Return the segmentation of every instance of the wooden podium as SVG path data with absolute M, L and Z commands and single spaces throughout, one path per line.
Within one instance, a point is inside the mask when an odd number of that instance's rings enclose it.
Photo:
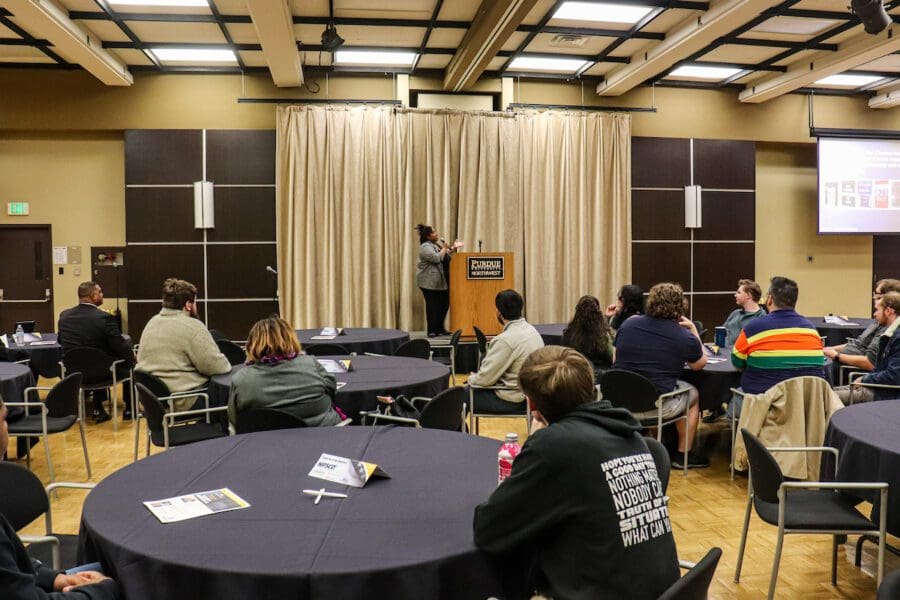
M 460 253 L 455 255 L 450 264 L 450 331 L 462 329 L 462 336 L 474 336 L 474 325 L 487 335 L 498 335 L 502 328 L 496 316 L 495 296 L 503 289 L 514 289 L 514 270 L 513 253 L 507 252 L 495 253 Z

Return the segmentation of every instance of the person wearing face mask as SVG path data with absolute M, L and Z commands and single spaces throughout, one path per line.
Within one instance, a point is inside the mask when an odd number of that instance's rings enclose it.
M 449 263 L 452 255 L 464 245 L 458 240 L 454 241 L 453 245 L 447 245 L 432 226 L 420 224 L 416 226 L 420 243 L 416 282 L 423 294 L 426 306 L 427 333 L 429 338 L 450 333 L 444 328 L 444 323 L 449 307 L 449 287 L 448 283 Z
M 193 284 L 183 280 L 171 278 L 164 281 L 162 299 L 163 307 L 159 313 L 150 319 L 142 332 L 137 360 L 136 370 L 152 374 L 162 380 L 172 393 L 184 392 L 205 386 L 210 376 L 231 372 L 231 366 L 227 358 L 219 350 L 211 334 L 198 316 L 196 299 L 197 289 Z M 173 404 L 176 411 L 190 410 L 197 397 L 191 396 L 174 400 Z
M 490 341 L 478 372 L 470 375 L 468 381 L 470 385 L 483 387 L 498 385 L 515 389 L 492 390 L 488 389 L 474 389 L 474 402 L 479 413 L 508 414 L 525 414 L 525 397 L 519 388 L 518 373 L 523 363 L 530 353 L 544 346 L 543 340 L 537 330 L 522 317 L 524 301 L 521 295 L 513 289 L 500 291 L 495 298 L 498 320 L 503 326 L 503 331 Z

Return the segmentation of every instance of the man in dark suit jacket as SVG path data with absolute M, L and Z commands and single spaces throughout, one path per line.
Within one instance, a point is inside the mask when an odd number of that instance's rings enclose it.
M 76 348 L 95 348 L 108 355 L 110 365 L 115 360 L 127 360 L 118 374 L 120 378 L 126 375 L 127 370 L 134 364 L 135 360 L 131 347 L 122 335 L 120 329 L 114 316 L 99 309 L 103 301 L 103 293 L 101 287 L 93 281 L 81 283 L 78 288 L 79 305 L 61 312 L 58 327 L 58 340 L 62 347 L 64 363 L 66 354 Z M 93 419 L 98 423 L 110 419 L 101 403 L 106 399 L 106 390 L 94 392 L 93 399 Z M 124 419 L 131 419 L 130 390 L 127 384 L 124 388 L 123 398 L 125 403 Z M 84 383 L 92 383 L 89 379 Z

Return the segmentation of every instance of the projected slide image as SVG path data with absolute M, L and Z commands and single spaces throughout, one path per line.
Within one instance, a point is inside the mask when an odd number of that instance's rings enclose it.
M 819 140 L 819 233 L 900 233 L 900 141 L 876 140 L 853 140 L 823 138 Z

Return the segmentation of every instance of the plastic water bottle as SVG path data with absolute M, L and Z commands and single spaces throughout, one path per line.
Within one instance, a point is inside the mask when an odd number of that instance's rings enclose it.
M 501 483 L 510 475 L 514 459 L 521 451 L 521 447 L 518 442 L 518 435 L 515 433 L 507 433 L 505 442 L 500 448 L 498 455 L 498 484 Z
M 23 328 L 21 324 L 19 324 L 16 329 L 15 334 L 15 338 L 16 344 L 20 346 L 24 345 L 25 338 L 25 334 Z

